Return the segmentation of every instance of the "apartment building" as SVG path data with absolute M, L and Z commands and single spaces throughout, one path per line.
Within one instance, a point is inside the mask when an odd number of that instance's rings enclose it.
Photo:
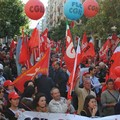
M 48 0 L 48 7 L 46 9 L 46 22 L 48 29 L 52 29 L 51 28 L 56 26 L 58 22 L 59 24 L 59 21 L 65 19 L 64 13 L 63 10 L 64 0 Z

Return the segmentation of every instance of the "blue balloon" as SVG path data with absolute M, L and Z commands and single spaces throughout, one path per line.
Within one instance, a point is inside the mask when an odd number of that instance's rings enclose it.
M 64 5 L 64 14 L 68 19 L 72 20 L 76 20 L 80 19 L 83 15 L 84 11 L 82 3 L 81 4 L 80 0 L 67 0 L 65 4 Z

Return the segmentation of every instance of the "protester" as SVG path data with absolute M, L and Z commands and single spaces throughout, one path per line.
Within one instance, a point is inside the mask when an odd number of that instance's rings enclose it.
M 60 63 L 58 62 L 54 62 L 54 70 L 55 68 L 54 76 L 54 80 L 56 87 L 58 87 L 60 91 L 60 93 L 62 97 L 66 97 L 67 96 L 66 91 L 67 90 L 66 86 L 68 79 L 63 71 L 60 67 Z
M 51 91 L 51 95 L 53 99 L 51 100 L 49 104 L 49 108 L 50 112 L 55 113 L 74 113 L 75 111 L 74 107 L 72 105 L 70 100 L 67 100 L 63 97 L 61 97 L 59 89 L 55 87 L 53 87 Z
M 101 83 L 104 82 L 105 82 L 105 78 L 108 71 L 108 67 L 104 62 L 100 62 L 99 64 L 100 70 L 99 75 L 99 79 Z
M 11 94 L 10 92 L 8 96 L 10 107 L 7 109 L 6 109 L 4 113 L 6 118 L 8 118 L 10 120 L 17 120 L 20 114 L 23 114 L 21 113 L 25 110 L 21 109 L 18 108 L 19 102 L 19 100 L 20 96 L 15 92 L 11 92 Z
M 27 67 L 26 66 L 22 66 L 21 70 L 21 74 L 25 72 L 27 69 Z
M 119 92 L 118 91 L 114 89 L 114 81 L 111 79 L 109 79 L 106 83 L 107 88 L 103 93 L 102 91 L 101 98 L 101 103 L 103 107 L 103 116 L 105 116 L 114 115 L 115 113 L 114 108 L 116 104 L 118 101 L 119 96 Z
M 89 117 L 93 117 L 98 116 L 97 110 L 98 111 L 97 107 L 97 103 L 96 98 L 92 95 L 88 95 L 85 99 L 85 100 L 84 104 L 83 109 L 80 114 L 83 116 Z
M 21 94 L 22 97 L 20 101 L 20 107 L 26 109 L 24 110 L 31 111 L 33 108 L 32 104 L 35 94 L 35 90 L 34 86 L 30 85 L 28 86 L 24 89 L 24 91 L 22 95 Z
M 4 72 L 7 76 L 7 78 L 13 81 L 12 70 L 10 64 L 10 60 L 9 62 L 5 62 Z
M 120 113 L 120 99 L 119 101 L 115 106 L 115 115 L 119 115 Z M 119 94 L 119 96 L 120 96 L 120 95 Z
M 41 93 L 37 93 L 35 96 L 35 98 L 33 102 L 34 110 L 34 111 L 41 112 L 49 112 L 49 110 L 47 106 L 46 99 L 46 98 L 45 94 Z
M 0 109 L 3 113 L 4 108 L 5 110 L 6 104 L 7 103 L 5 98 L 4 97 L 4 91 L 5 91 L 3 87 L 1 85 L 0 88 Z
M 3 86 L 5 90 L 5 91 L 4 95 L 6 100 L 8 100 L 8 94 L 11 92 L 15 91 L 13 83 L 11 80 L 6 80 L 3 85 Z
M 46 98 L 47 104 L 48 104 L 52 98 L 51 97 L 50 90 L 51 92 L 52 87 L 54 87 L 54 85 L 55 85 L 53 80 L 49 77 L 46 76 L 48 75 L 42 75 L 35 80 L 35 84 L 37 87 L 37 91 L 41 93 L 44 93 L 45 94 L 47 99 Z
M 90 78 L 86 78 L 83 82 L 83 88 L 80 88 L 79 85 L 79 79 L 80 81 L 79 77 L 77 83 L 75 87 L 75 91 L 78 97 L 78 107 L 77 114 L 81 114 L 80 113 L 83 108 L 83 106 L 86 96 L 90 95 L 88 94 L 95 96 L 96 98 L 96 94 L 91 90 L 91 82 Z
M 92 88 L 97 95 L 99 95 L 102 87 L 102 85 L 99 80 L 100 79 L 95 76 L 96 72 L 95 67 L 90 67 L 89 70 L 90 77 Z
M 0 64 L 0 85 L 3 85 L 6 79 L 5 78 L 3 75 L 3 66 L 4 65 Z

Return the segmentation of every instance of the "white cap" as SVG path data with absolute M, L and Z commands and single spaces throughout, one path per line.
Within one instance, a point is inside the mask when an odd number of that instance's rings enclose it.
M 3 69 L 3 65 L 1 64 L 0 64 L 0 69 L 4 70 Z

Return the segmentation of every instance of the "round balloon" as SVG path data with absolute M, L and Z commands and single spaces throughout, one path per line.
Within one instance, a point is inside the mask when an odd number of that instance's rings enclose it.
M 97 0 L 85 0 L 84 4 L 83 2 L 84 10 L 84 15 L 88 18 L 94 17 L 99 11 L 99 6 L 97 2 L 95 1 Z
M 116 88 L 119 89 L 120 89 L 120 77 L 118 77 L 115 81 L 114 83 Z
M 26 3 L 25 8 L 25 12 L 27 16 L 31 19 L 36 20 L 40 19 L 44 14 L 45 10 L 43 3 L 39 0 L 30 0 Z
M 82 3 L 81 4 L 80 0 L 67 0 L 64 5 L 64 14 L 66 17 L 67 18 L 71 20 L 76 20 L 80 19 L 83 15 L 84 11 Z
M 114 72 L 117 77 L 120 77 L 120 66 L 116 66 L 118 67 L 115 67 Z

